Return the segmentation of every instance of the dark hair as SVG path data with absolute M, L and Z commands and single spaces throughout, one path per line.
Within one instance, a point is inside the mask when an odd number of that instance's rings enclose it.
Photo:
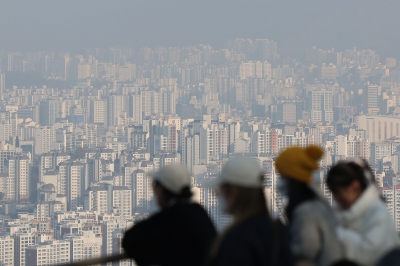
M 164 195 L 167 201 L 174 200 L 183 201 L 190 200 L 191 196 L 192 198 L 192 193 L 190 188 L 189 186 L 182 188 L 179 194 L 174 193 L 169 190 L 162 185 L 159 181 L 155 181 L 155 185 L 158 185 L 162 187 L 164 192 Z
M 369 169 L 365 169 L 359 165 L 353 162 L 347 163 L 343 162 L 337 164 L 330 169 L 328 173 L 326 181 L 329 188 L 333 193 L 339 188 L 344 188 L 349 186 L 352 182 L 357 181 L 360 185 L 363 192 L 368 185 L 368 181 L 365 174 L 365 170 L 370 171 Z
M 295 209 L 298 206 L 303 202 L 317 198 L 317 194 L 310 188 L 308 184 L 301 182 L 291 178 L 287 178 L 288 182 L 289 189 L 288 193 L 289 201 L 288 205 L 286 209 L 287 218 L 291 221 L 293 217 L 292 216 Z

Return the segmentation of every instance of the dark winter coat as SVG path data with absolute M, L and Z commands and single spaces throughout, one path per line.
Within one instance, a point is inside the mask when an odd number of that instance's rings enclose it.
M 267 213 L 264 213 L 241 223 L 229 230 L 219 246 L 216 256 L 211 258 L 208 265 L 211 266 L 258 266 L 263 265 L 278 266 L 289 266 L 293 264 L 289 250 L 288 237 L 282 225 L 276 224 L 273 225 Z
M 204 265 L 204 261 L 207 257 L 211 246 L 216 234 L 215 228 L 204 209 L 200 205 L 193 203 L 178 203 L 166 208 L 147 219 L 135 225 L 129 230 L 126 233 L 122 243 L 124 249 L 128 256 L 134 260 L 138 266 L 156 265 L 167 266 L 171 266 Z
M 400 249 L 398 248 L 397 248 L 384 255 L 382 259 L 378 262 L 377 266 L 396 266 L 400 265 Z

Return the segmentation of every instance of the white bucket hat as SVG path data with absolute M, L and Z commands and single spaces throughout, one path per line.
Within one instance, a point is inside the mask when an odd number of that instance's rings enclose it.
M 218 181 L 219 185 L 224 184 L 228 184 L 252 188 L 262 188 L 262 177 L 261 179 L 262 171 L 260 165 L 257 161 L 258 160 L 243 156 L 242 156 L 237 156 L 229 159 L 222 169 L 220 177 Z
M 158 171 L 152 175 L 154 181 L 158 181 L 160 184 L 173 193 L 177 194 L 181 193 L 182 189 L 185 187 L 190 187 L 191 183 L 191 175 L 187 168 L 179 164 L 171 164 L 173 165 L 168 165 L 162 168 Z

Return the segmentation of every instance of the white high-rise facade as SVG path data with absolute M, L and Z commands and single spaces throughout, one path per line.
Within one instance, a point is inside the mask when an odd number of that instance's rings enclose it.
M 313 123 L 322 122 L 326 122 L 328 123 L 333 122 L 333 92 L 328 90 L 316 90 L 311 92 L 311 122 Z
M 30 246 L 34 246 L 36 243 L 36 232 L 19 232 L 12 236 L 14 240 L 14 250 L 15 248 L 14 257 L 15 265 L 25 266 L 26 264 L 26 248 Z
M 200 130 L 200 161 L 207 164 L 212 161 L 216 161 L 221 160 L 228 157 L 228 134 L 227 130 L 223 125 L 219 124 L 212 124 L 207 127 Z
M 9 158 L 9 173 L 8 180 L 9 184 L 7 187 L 7 192 L 6 194 L 9 199 L 17 201 L 17 202 L 29 200 L 30 173 L 30 160 L 28 156 L 22 155 L 15 155 Z
M 67 169 L 66 176 L 66 194 L 68 202 L 68 210 L 75 210 L 77 206 L 83 206 L 83 200 L 85 185 L 85 164 L 78 162 L 72 162 L 68 164 Z
M 130 218 L 132 214 L 132 190 L 125 186 L 114 186 L 112 192 L 112 202 L 113 210 L 115 214 L 121 215 L 121 217 Z
M 107 122 L 107 118 L 106 114 L 107 110 L 107 102 L 103 100 L 94 100 L 91 102 L 90 117 L 90 121 L 95 124 L 104 124 Z
M 27 247 L 26 250 L 26 266 L 44 266 L 70 263 L 70 245 L 69 241 L 59 240 L 53 240 L 51 241 L 39 243 L 35 246 Z
M 102 238 L 100 235 L 96 235 L 93 231 L 83 231 L 83 235 L 70 235 L 64 236 L 64 239 L 70 243 L 70 251 L 71 249 L 70 256 L 71 262 L 77 262 L 101 257 L 102 253 Z
M 14 239 L 9 236 L 0 236 L 0 261 L 2 265 L 7 266 L 12 266 L 16 265 L 14 259 L 14 254 L 15 250 L 14 245 Z
M 51 149 L 51 145 L 54 141 L 55 137 L 55 132 L 53 127 L 51 126 L 42 126 L 44 127 L 39 127 L 35 129 L 35 154 L 38 155 L 49 152 Z
M 137 211 L 141 211 L 146 212 L 150 211 L 151 201 L 153 197 L 152 178 L 149 177 L 145 171 L 139 169 L 139 170 L 134 171 L 132 175 L 132 190 L 136 192 L 137 193 L 133 193 L 133 198 L 132 202 L 133 204 L 133 208 Z
M 100 214 L 107 214 L 108 212 L 108 193 L 107 189 L 103 186 L 91 186 L 86 192 L 85 190 L 84 201 L 84 209 L 87 210 L 94 211 Z

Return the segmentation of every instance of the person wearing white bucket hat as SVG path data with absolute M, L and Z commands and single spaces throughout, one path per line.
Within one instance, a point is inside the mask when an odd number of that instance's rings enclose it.
M 226 211 L 233 216 L 233 224 L 224 231 L 215 242 L 210 257 L 208 265 L 212 266 L 216 265 L 220 266 L 237 265 L 292 265 L 287 239 L 284 235 L 284 229 L 274 224 L 268 213 L 263 188 L 263 175 L 259 164 L 256 160 L 242 156 L 229 159 L 223 168 L 218 182 L 219 190 L 226 207 Z
M 190 190 L 191 180 L 191 176 L 187 169 L 180 165 L 174 164 L 162 168 L 153 175 L 155 197 L 161 211 L 153 215 L 148 219 L 138 223 L 126 232 L 123 240 L 122 245 L 127 255 L 135 261 L 138 266 L 157 265 L 169 266 L 204 265 L 206 259 L 213 241 L 216 235 L 216 231 L 213 224 L 204 209 L 199 205 L 190 201 L 192 194 Z

